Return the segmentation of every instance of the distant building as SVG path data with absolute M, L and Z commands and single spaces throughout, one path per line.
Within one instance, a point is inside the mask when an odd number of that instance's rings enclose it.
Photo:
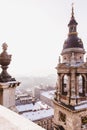
M 48 86 L 43 87 L 45 86 L 42 87 L 38 86 L 36 86 L 34 90 L 35 96 L 36 99 L 40 99 L 41 98 L 41 94 L 44 92 L 52 91 L 56 89 L 55 88 L 47 85 Z
M 27 104 L 32 102 L 32 91 L 30 90 L 27 91 L 27 89 L 24 93 L 22 90 L 16 89 L 15 97 L 16 99 L 15 98 L 16 105 Z
M 40 101 L 36 102 L 35 104 L 31 103 L 30 104 L 20 105 L 16 106 L 17 110 L 18 110 L 19 114 L 23 115 L 24 117 L 34 122 L 39 125 L 48 130 L 53 130 L 53 122 L 54 112 L 53 108 L 49 107 L 47 104 L 43 103 Z
M 61 53 L 63 61 L 61 62 L 60 58 L 59 61 L 59 62 L 56 68 L 57 70 L 58 77 L 55 95 L 54 102 L 54 130 L 87 130 L 87 58 L 85 63 L 84 61 L 84 56 L 85 52 L 82 40 L 78 37 L 77 28 L 77 23 L 74 16 L 74 10 L 72 6 L 72 13 L 70 21 L 68 25 L 69 29 L 69 32 L 68 37 L 65 41 L 63 47 L 62 53 Z
M 39 87 L 41 86 L 36 86 L 34 90 L 35 96 L 35 98 L 40 99 L 40 96 L 41 92 L 46 91 L 43 89 Z
M 53 107 L 53 101 L 55 90 L 50 90 L 52 91 L 45 91 L 40 94 L 40 100 L 44 102 L 50 106 Z

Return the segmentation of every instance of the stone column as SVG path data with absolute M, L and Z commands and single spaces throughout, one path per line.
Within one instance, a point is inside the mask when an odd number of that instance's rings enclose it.
M 60 101 L 60 97 L 61 89 L 61 76 L 62 75 L 58 74 L 58 90 L 57 95 L 58 93 L 57 100 Z
M 78 98 L 79 96 L 79 76 L 77 76 L 77 94 L 76 92 Z
M 79 76 L 75 75 L 75 90 L 76 100 L 76 104 L 78 104 L 78 99 L 79 95 L 78 86 L 79 88 L 78 83 L 78 77 Z
M 75 97 L 75 72 L 74 70 L 71 74 L 71 96 L 74 97 Z
M 60 87 L 60 83 L 59 85 L 60 80 L 59 73 L 58 76 L 56 84 L 56 90 L 54 98 L 56 101 L 59 101 Z
M 86 78 L 86 96 L 87 94 L 87 76 Z
M 84 96 L 86 96 L 87 89 L 86 91 L 87 88 L 87 86 L 86 88 L 87 84 L 86 81 L 87 83 L 86 77 L 85 75 L 85 79 L 84 90 Z
M 76 106 L 76 75 L 75 71 L 77 70 L 73 69 L 71 75 L 71 100 L 70 104 L 74 106 L 75 104 Z

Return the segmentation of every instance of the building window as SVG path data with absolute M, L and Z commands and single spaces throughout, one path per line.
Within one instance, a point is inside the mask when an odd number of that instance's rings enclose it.
M 59 112 L 59 121 L 61 121 L 65 123 L 66 123 L 66 114 L 65 114 L 60 111 Z

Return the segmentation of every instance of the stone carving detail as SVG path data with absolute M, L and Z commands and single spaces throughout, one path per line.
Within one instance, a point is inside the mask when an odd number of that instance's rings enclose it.
M 11 81 L 15 81 L 15 79 L 14 78 L 10 78 L 12 77 L 8 74 L 7 70 L 9 63 L 10 65 L 11 57 L 12 56 L 7 53 L 7 49 L 8 45 L 5 43 L 3 43 L 2 46 L 3 51 L 0 55 L 0 63 L 2 70 L 1 74 L 0 75 L 0 82 L 6 82 Z

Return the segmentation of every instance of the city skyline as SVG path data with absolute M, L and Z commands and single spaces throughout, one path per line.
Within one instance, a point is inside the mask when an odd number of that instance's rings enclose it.
M 87 2 L 86 0 L 82 1 L 70 0 L 64 1 L 66 0 L 18 0 L 20 1 L 15 0 L 11 1 L 12 0 L 2 0 L 4 1 L 0 1 L 0 14 L 1 18 L 0 25 L 0 46 L 2 46 L 2 43 L 5 42 L 8 44 L 8 54 L 12 54 L 12 58 L 11 65 L 9 65 L 9 67 L 8 72 L 12 75 L 21 75 L 28 76 L 32 75 L 37 76 L 42 76 L 52 74 L 56 74 L 56 72 L 55 68 L 58 62 L 58 58 L 62 50 L 63 44 L 65 39 L 67 39 L 68 29 L 67 25 L 68 25 L 71 15 L 71 5 L 73 1 L 74 3 L 74 12 L 75 18 L 78 23 L 77 29 L 78 35 L 78 37 L 82 38 L 83 44 L 84 44 L 84 48 L 87 49 L 86 43 L 87 41 L 87 30 L 86 25 L 87 21 L 86 14 L 87 9 L 86 6 Z M 1 48 L 3 47 L 0 47 L 0 53 L 2 52 Z

